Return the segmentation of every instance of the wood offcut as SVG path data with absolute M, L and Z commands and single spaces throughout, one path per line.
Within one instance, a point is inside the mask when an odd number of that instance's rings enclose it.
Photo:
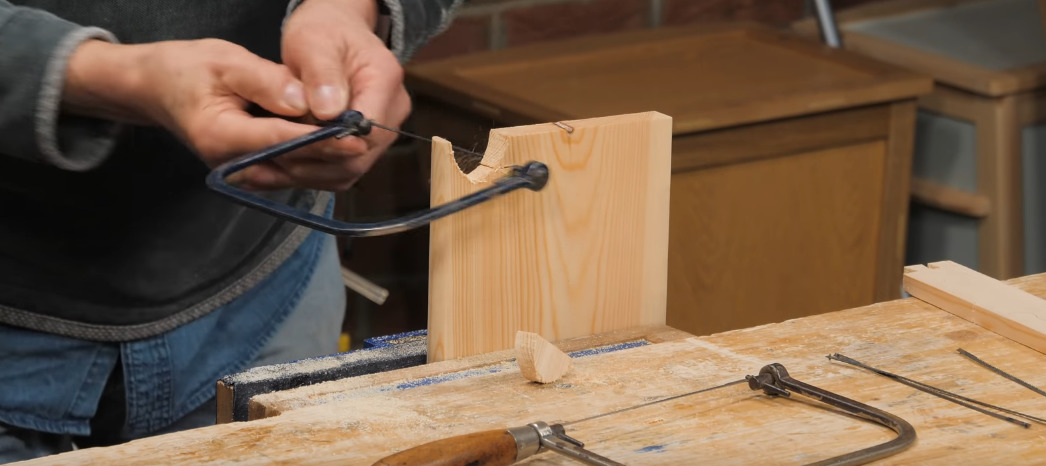
M 518 331 L 516 335 L 515 346 L 517 358 L 521 374 L 528 380 L 540 383 L 551 383 L 559 379 L 569 371 L 573 365 L 572 360 L 568 355 L 536 333 L 522 331 Z
M 921 265 L 905 267 L 904 287 L 907 292 L 920 299 L 989 330 L 1042 353 L 1046 353 L 1046 301 L 1038 297 L 951 261 L 944 261 Z

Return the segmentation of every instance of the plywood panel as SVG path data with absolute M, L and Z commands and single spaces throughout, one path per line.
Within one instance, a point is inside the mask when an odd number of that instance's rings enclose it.
M 806 153 L 679 174 L 673 177 L 668 325 L 699 335 L 762 324 L 800 316 L 843 309 L 873 301 L 880 224 L 885 145 L 882 140 Z
M 573 129 L 569 131 L 550 123 L 492 130 L 484 163 L 492 181 L 503 175 L 502 168 L 537 160 L 549 165 L 549 184 L 540 192 L 518 192 L 435 222 L 431 225 L 429 305 L 429 360 L 437 361 L 510 348 L 519 329 L 554 340 L 645 325 L 665 324 L 668 219 L 671 167 L 671 118 L 652 112 L 647 113 L 562 122 Z M 441 204 L 486 186 L 472 181 L 460 172 L 450 156 L 433 157 L 432 204 Z M 479 179 L 475 171 L 469 177 Z

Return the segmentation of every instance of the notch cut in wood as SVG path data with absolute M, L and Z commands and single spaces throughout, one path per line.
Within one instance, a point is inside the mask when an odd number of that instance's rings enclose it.
M 903 281 L 905 290 L 917 298 L 1002 336 L 1046 354 L 1046 300 L 951 261 L 933 263 L 906 267 Z
M 536 333 L 523 331 L 517 331 L 515 345 L 517 361 L 522 375 L 528 380 L 541 383 L 549 383 L 554 382 L 566 374 L 573 366 L 573 361 L 568 355 Z

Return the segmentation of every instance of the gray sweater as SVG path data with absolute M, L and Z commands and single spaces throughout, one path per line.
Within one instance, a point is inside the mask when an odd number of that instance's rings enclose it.
M 285 17 L 301 1 L 273 0 L 46 0 L 0 1 L 0 323 L 92 340 L 123 341 L 156 335 L 201 316 L 243 293 L 281 264 L 308 234 L 305 229 L 226 201 L 205 189 L 206 166 L 170 133 L 156 127 L 120 126 L 104 120 L 70 116 L 59 111 L 66 60 L 79 43 L 91 38 L 132 43 L 177 39 L 218 38 L 235 42 L 270 60 L 279 61 L 280 28 Z M 419 47 L 447 26 L 461 0 L 383 0 L 391 23 L 387 43 L 402 62 L 406 62 Z M 289 190 L 266 194 L 273 200 L 317 212 L 326 207 L 330 193 Z

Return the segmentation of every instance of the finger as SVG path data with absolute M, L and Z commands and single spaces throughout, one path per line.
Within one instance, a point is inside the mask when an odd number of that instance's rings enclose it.
M 230 109 L 222 112 L 212 119 L 207 119 L 188 129 L 186 136 L 190 144 L 202 159 L 210 165 L 215 166 L 235 157 L 256 151 L 306 134 L 316 129 L 315 127 L 292 122 L 278 118 L 256 118 L 239 109 Z
M 303 85 L 286 67 L 253 55 L 247 55 L 236 59 L 222 73 L 221 80 L 228 90 L 248 101 L 253 102 L 274 113 L 286 116 L 302 116 L 309 110 Z
M 364 170 L 349 164 L 332 163 L 323 161 L 309 160 L 303 160 L 293 164 L 274 166 L 261 165 L 253 166 L 243 172 L 245 182 L 252 186 L 267 189 L 306 188 L 333 191 L 343 191 L 349 189 L 359 178 Z
M 397 130 L 409 114 L 411 109 L 410 100 L 405 88 L 401 85 L 393 95 L 392 102 L 385 107 L 386 110 L 384 115 L 385 125 Z M 384 152 L 389 146 L 395 142 L 398 136 L 396 132 L 383 130 L 379 128 L 371 132 L 366 139 L 368 146 L 370 152 L 377 156 Z
M 379 50 L 367 49 L 368 56 L 360 59 L 367 63 L 353 75 L 351 83 L 352 87 L 350 104 L 354 110 L 360 111 L 365 117 L 387 125 L 398 125 L 403 121 L 388 121 L 388 112 L 390 104 L 394 103 L 403 87 L 403 70 L 394 57 L 384 49 Z
M 236 174 L 240 175 L 236 180 L 236 184 L 245 189 L 256 191 L 286 189 L 298 187 L 294 179 L 279 166 L 268 161 L 260 164 L 251 166 Z M 234 182 L 230 177 L 229 181 Z
M 316 160 L 330 162 L 341 162 L 348 158 L 358 157 L 367 153 L 369 149 L 366 141 L 358 137 L 351 136 L 340 139 L 332 138 L 309 145 L 284 155 L 275 160 L 282 164 L 283 162 L 291 163 L 298 160 Z
M 347 108 L 349 97 L 349 86 L 343 64 L 345 51 L 339 42 L 329 43 L 316 34 L 299 33 L 292 39 L 285 39 L 285 58 L 304 84 L 309 108 L 316 117 L 322 119 L 332 119 Z

